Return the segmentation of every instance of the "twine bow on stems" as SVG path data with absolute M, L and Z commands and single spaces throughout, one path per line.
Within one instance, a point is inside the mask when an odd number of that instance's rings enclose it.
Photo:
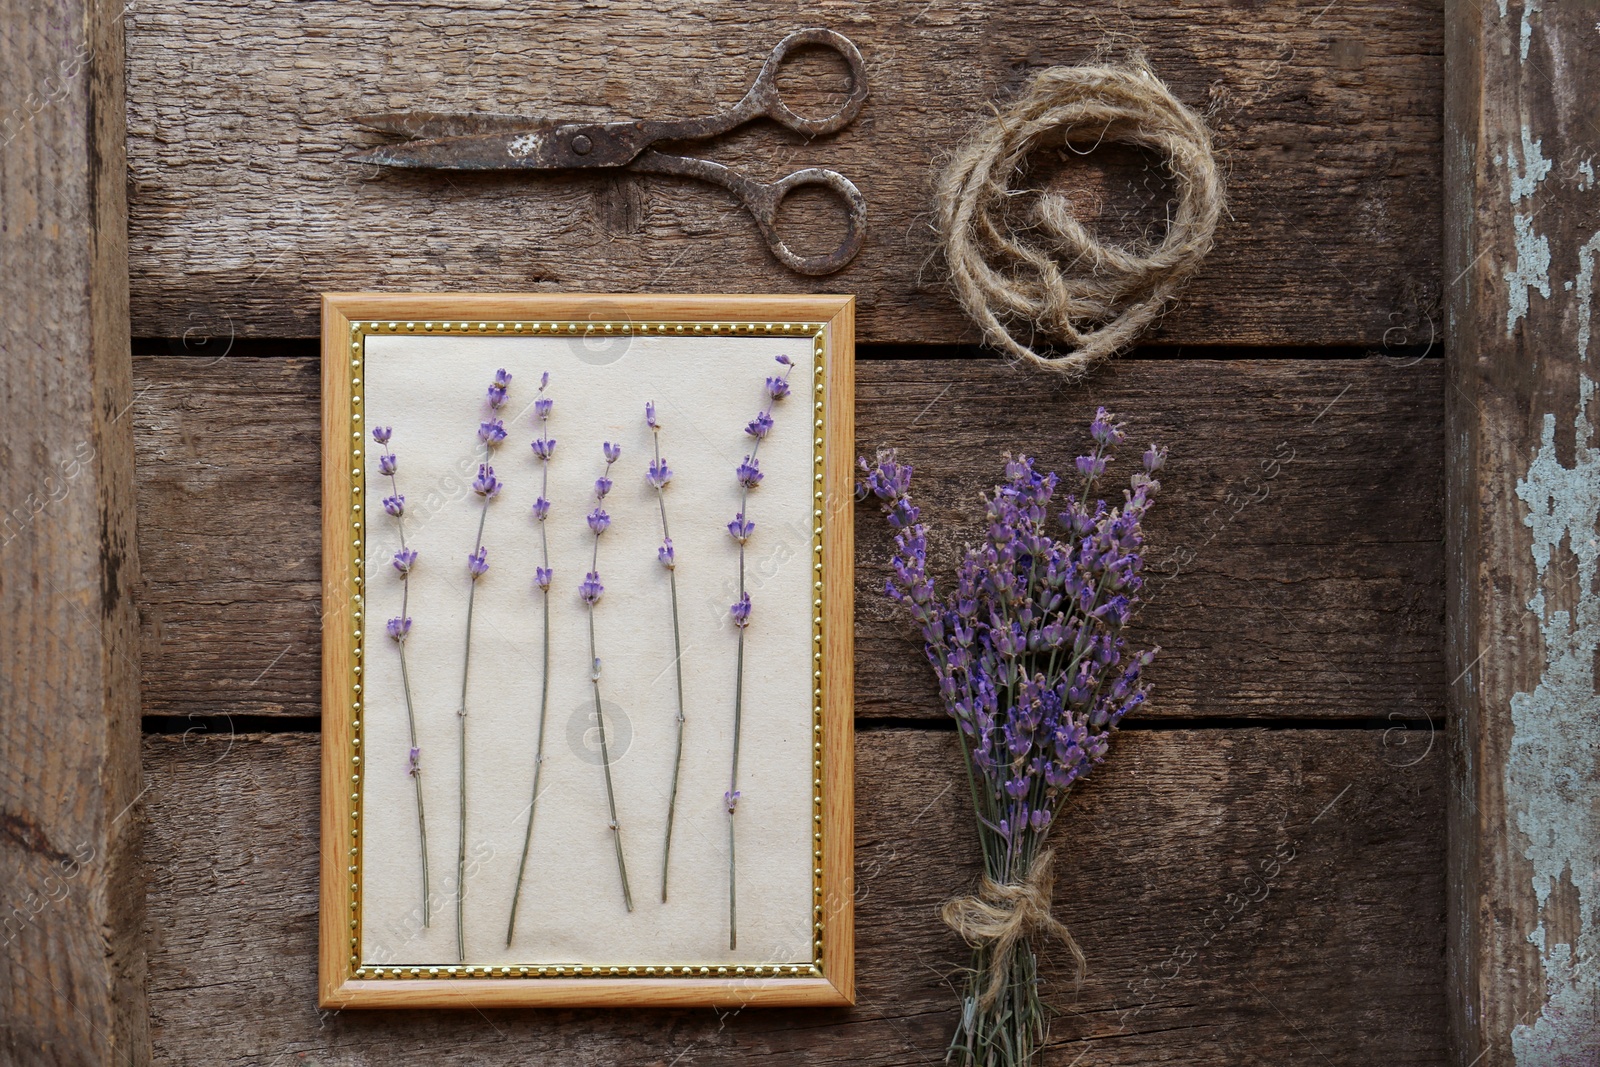
M 1038 855 L 1020 882 L 997 882 L 986 874 L 981 880 L 978 893 L 948 901 L 941 909 L 941 919 L 973 948 L 987 952 L 987 962 L 980 977 L 983 989 L 978 1007 L 986 1012 L 996 1005 L 1012 973 L 1014 954 L 1021 943 L 1032 934 L 1041 934 L 1061 940 L 1076 962 L 1077 979 L 1081 984 L 1086 968 L 1086 958 L 1066 926 L 1052 912 L 1053 880 L 1053 850 L 1047 849 Z

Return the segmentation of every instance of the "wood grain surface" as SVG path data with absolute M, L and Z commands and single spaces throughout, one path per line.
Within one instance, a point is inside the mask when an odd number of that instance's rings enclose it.
M 686 11 L 631 0 L 595 5 L 467 0 L 285 4 L 267 0 L 151 0 L 128 11 L 130 259 L 135 336 L 314 336 L 320 291 L 387 289 L 485 290 L 832 291 L 858 294 L 862 341 L 949 342 L 976 337 L 942 285 L 930 215 L 933 176 L 967 131 L 1039 68 L 1142 51 L 1175 92 L 1214 124 L 1231 197 L 1216 247 L 1159 337 L 1189 344 L 1421 344 L 1438 329 L 1441 18 L 1439 0 L 1215 3 L 1151 0 L 1116 5 L 1048 0 L 806 5 L 789 0 L 713 0 Z M 723 190 L 674 180 L 606 172 L 535 175 L 385 172 L 345 161 L 380 138 L 352 124 L 352 114 L 416 109 L 514 112 L 552 118 L 670 118 L 702 115 L 737 101 L 773 45 L 789 31 L 821 22 L 850 36 L 866 56 L 872 93 L 860 118 L 838 136 L 812 141 L 763 122 L 708 148 L 708 155 L 770 182 L 802 166 L 831 166 L 853 179 L 869 202 L 867 246 L 847 270 L 820 280 L 789 273 L 772 260 L 751 221 Z M 1160 234 L 1171 196 L 1157 159 L 1114 145 L 1089 154 L 1042 148 L 1022 184 L 1060 187 L 1108 241 Z M 823 114 L 839 99 L 843 65 L 818 54 L 797 57 L 780 83 L 802 113 Z M 802 253 L 831 249 L 840 233 L 836 204 L 799 194 L 779 218 Z
M 127 1067 L 148 1062 L 140 824 L 138 621 L 132 597 L 138 587 L 127 293 L 122 6 L 96 0 L 0 0 L 0 326 L 0 1062 L 19 1067 Z
M 1152 599 L 1138 623 L 1137 639 L 1163 645 L 1151 715 L 1424 719 L 1442 710 L 1441 362 L 1372 360 L 1124 361 L 1076 391 L 991 361 L 863 361 L 858 364 L 857 437 L 861 453 L 896 445 L 917 468 L 936 566 L 948 574 L 962 539 L 980 534 L 980 493 L 997 479 L 1006 449 L 1026 449 L 1054 469 L 1070 468 L 1097 402 L 1125 412 L 1137 448 L 1156 438 L 1175 448 L 1150 522 Z M 319 631 L 317 364 L 313 356 L 136 359 L 139 516 L 144 565 L 144 697 L 147 716 L 318 715 Z M 857 517 L 857 715 L 874 718 L 934 715 L 934 688 L 910 623 L 882 598 L 889 536 L 874 509 L 862 506 Z
M 1126 1064 L 1443 1065 L 1443 744 L 1424 758 L 1387 745 L 1378 730 L 1237 730 L 1121 732 L 1110 757 L 1067 806 L 1073 823 L 1058 830 L 1057 909 L 1089 956 L 1088 978 L 1075 994 L 1065 951 L 1053 953 L 1046 998 L 1061 1011 L 1040 1067 Z M 315 989 L 318 743 L 309 735 L 146 737 L 150 849 L 165 860 L 152 870 L 150 995 L 157 1062 L 174 1065 L 320 1064 L 557 1062 L 578 1065 L 637 1063 L 938 1065 L 953 1025 L 957 996 L 948 985 L 966 952 L 935 915 L 941 901 L 967 889 L 979 871 L 953 732 L 889 728 L 860 733 L 857 744 L 858 1001 L 854 1009 L 820 1010 L 318 1012 Z
M 1451 1016 L 1459 1067 L 1574 1067 L 1600 1061 L 1600 803 L 1600 704 L 1595 635 L 1600 624 L 1600 546 L 1595 519 L 1600 493 L 1600 440 L 1596 434 L 1596 268 L 1600 261 L 1600 128 L 1593 103 L 1600 91 L 1600 55 L 1593 7 L 1526 3 L 1507 7 L 1450 4 L 1447 207 L 1450 312 L 1449 650 L 1452 706 L 1461 738 L 1451 810 Z

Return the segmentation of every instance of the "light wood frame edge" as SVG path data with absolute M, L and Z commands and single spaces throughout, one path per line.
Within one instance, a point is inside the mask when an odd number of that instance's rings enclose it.
M 541 1007 L 847 1006 L 854 1003 L 853 820 L 853 640 L 854 296 L 822 296 L 582 294 L 403 294 L 329 293 L 322 298 L 322 551 L 323 641 L 318 1000 L 322 1008 Z M 345 444 L 351 400 L 347 345 L 352 321 L 364 319 L 584 319 L 598 312 L 639 319 L 814 321 L 825 323 L 823 484 L 824 656 L 823 702 L 823 976 L 806 978 L 548 978 L 356 979 L 349 951 L 350 911 L 343 891 L 352 826 L 345 802 L 353 751 L 344 709 L 352 656 L 346 598 L 354 559 L 346 509 L 354 485 Z

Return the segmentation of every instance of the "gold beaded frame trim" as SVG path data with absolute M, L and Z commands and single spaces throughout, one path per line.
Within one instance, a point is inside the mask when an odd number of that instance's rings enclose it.
M 334 1007 L 457 1006 L 465 995 L 478 1005 L 827 1005 L 853 1002 L 853 910 L 851 904 L 852 627 L 853 297 L 470 296 L 337 294 L 324 297 L 324 720 L 321 1004 Z M 812 951 L 809 959 L 754 965 L 655 960 L 606 964 L 365 964 L 362 960 L 362 671 L 366 634 L 363 605 L 366 459 L 363 387 L 366 337 L 382 335 L 540 337 L 810 337 L 813 357 L 812 702 Z

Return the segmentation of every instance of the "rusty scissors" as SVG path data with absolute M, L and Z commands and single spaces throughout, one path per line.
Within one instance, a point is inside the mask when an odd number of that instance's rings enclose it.
M 835 133 L 855 120 L 868 94 L 864 60 L 850 39 L 830 29 L 811 28 L 788 34 L 773 50 L 740 103 L 722 113 L 694 119 L 655 121 L 568 122 L 489 114 L 406 113 L 359 116 L 353 120 L 366 127 L 409 139 L 404 142 L 377 147 L 354 156 L 355 161 L 394 167 L 467 170 L 536 170 L 608 168 L 697 179 L 728 189 L 755 220 L 773 255 L 796 273 L 825 275 L 847 265 L 860 249 L 865 231 L 866 201 L 855 185 L 839 172 L 821 168 L 803 168 L 769 184 L 756 181 L 731 168 L 709 160 L 661 152 L 651 146 L 660 141 L 700 140 L 718 136 L 755 119 L 766 117 L 795 132 L 814 137 Z M 844 60 L 851 76 L 848 96 L 837 112 L 824 118 L 808 119 L 794 112 L 781 99 L 776 80 L 781 63 L 796 49 L 819 46 L 836 51 Z M 837 195 L 845 205 L 847 232 L 840 246 L 831 253 L 802 256 L 789 249 L 776 229 L 776 210 L 787 195 L 804 186 L 822 186 Z

